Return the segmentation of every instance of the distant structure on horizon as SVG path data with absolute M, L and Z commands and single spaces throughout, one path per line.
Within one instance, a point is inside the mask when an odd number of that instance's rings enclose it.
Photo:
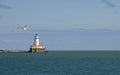
M 32 45 L 31 45 L 29 53 L 30 52 L 48 52 L 45 50 L 45 46 L 42 44 L 40 44 L 38 34 L 35 34 L 34 40 L 34 44 Z

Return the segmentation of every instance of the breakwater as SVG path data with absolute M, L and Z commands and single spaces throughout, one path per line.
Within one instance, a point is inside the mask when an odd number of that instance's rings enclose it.
M 9 53 L 12 52 L 10 53 L 17 52 L 28 52 L 28 50 L 0 50 L 0 53 Z

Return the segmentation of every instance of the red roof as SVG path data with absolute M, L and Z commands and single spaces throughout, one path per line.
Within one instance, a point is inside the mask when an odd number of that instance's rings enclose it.
M 34 44 L 31 46 L 45 46 L 41 44 L 38 45 L 34 45 Z

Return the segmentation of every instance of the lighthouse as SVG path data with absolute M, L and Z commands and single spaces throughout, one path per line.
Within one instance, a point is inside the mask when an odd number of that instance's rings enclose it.
M 35 44 L 31 45 L 29 53 L 30 52 L 47 52 L 45 50 L 45 46 L 44 45 L 40 43 L 39 38 L 37 33 L 36 32 L 34 39 L 34 43 Z
M 39 46 L 39 38 L 37 34 L 35 34 L 34 41 L 34 45 Z

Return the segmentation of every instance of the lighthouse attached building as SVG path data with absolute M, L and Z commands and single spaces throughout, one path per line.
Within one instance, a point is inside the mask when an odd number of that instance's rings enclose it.
M 45 46 L 41 44 L 40 44 L 38 35 L 36 33 L 34 39 L 34 43 L 35 44 L 31 45 L 29 53 L 30 52 L 47 52 L 45 50 Z

